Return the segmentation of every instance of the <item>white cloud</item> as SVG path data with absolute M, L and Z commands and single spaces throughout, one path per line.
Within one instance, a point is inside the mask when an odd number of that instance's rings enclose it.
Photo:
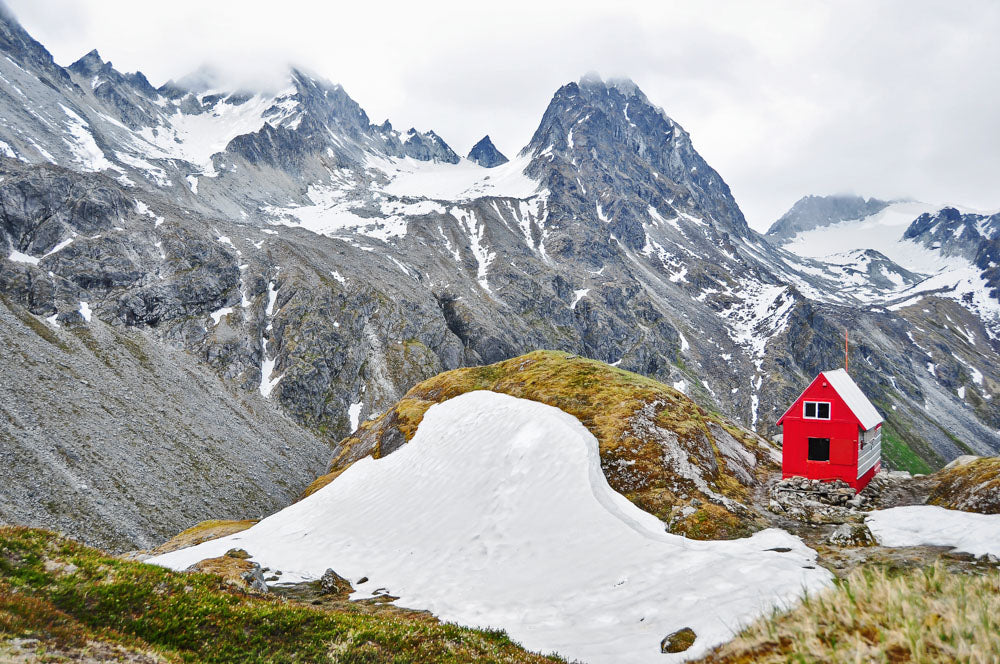
M 1000 4 L 982 0 L 950 3 L 922 0 L 815 2 L 601 2 L 415 3 L 411 2 L 339 3 L 237 1 L 7 0 L 27 29 L 65 65 L 95 46 L 122 71 L 143 70 L 156 85 L 211 61 L 231 80 L 258 81 L 275 77 L 287 61 L 301 63 L 344 86 L 376 122 L 388 117 L 396 127 L 434 128 L 461 153 L 487 132 L 510 157 L 529 140 L 554 89 L 589 70 L 632 77 L 650 98 L 689 130 L 698 149 L 731 186 L 752 225 L 763 229 L 803 194 L 847 191 L 887 197 L 903 196 L 987 208 L 1000 207 L 1000 130 L 995 121 L 1000 85 L 994 66 L 1000 61 Z

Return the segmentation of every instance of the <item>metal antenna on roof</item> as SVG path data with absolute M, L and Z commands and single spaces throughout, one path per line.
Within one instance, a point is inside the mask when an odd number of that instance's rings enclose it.
M 849 365 L 849 350 L 848 333 L 849 333 L 847 328 L 845 328 L 845 373 L 849 373 L 848 369 Z

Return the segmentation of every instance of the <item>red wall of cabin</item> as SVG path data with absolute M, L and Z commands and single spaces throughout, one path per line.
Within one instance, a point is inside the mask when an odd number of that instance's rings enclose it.
M 859 490 L 866 486 L 870 477 L 857 478 L 859 422 L 831 385 L 820 374 L 803 393 L 783 419 L 783 429 L 782 474 L 783 478 L 795 476 L 824 480 L 840 479 Z M 830 438 L 830 462 L 808 461 L 808 441 L 809 437 Z M 829 402 L 831 406 L 831 420 L 803 419 L 803 405 L 805 401 Z

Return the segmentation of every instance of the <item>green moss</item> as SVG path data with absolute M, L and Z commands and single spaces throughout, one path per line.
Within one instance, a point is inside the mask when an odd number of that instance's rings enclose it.
M 118 340 L 121 346 L 127 350 L 139 363 L 145 369 L 151 371 L 153 366 L 148 355 L 139 340 L 141 338 L 138 332 L 125 333 L 118 336 Z
M 892 425 L 887 422 L 882 426 L 882 451 L 883 457 L 893 469 L 904 470 L 914 474 L 927 474 L 932 471 L 931 467 L 909 447 L 907 443 L 897 434 Z
M 100 641 L 163 655 L 172 661 L 218 663 L 313 662 L 529 662 L 562 661 L 525 652 L 502 632 L 474 630 L 438 622 L 426 614 L 385 612 L 377 614 L 314 608 L 278 598 L 250 596 L 231 589 L 218 577 L 207 574 L 173 572 L 159 567 L 117 559 L 49 532 L 22 528 L 0 528 L 0 638 L 33 637 L 55 647 Z
M 116 373 L 118 372 L 107 352 L 100 345 L 89 329 L 83 325 L 78 325 L 69 328 L 69 331 L 80 340 L 91 353 L 100 360 L 110 369 Z

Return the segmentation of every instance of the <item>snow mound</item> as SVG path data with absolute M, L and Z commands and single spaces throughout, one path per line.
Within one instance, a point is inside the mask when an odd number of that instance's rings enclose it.
M 925 545 L 946 546 L 978 556 L 990 553 L 1000 556 L 1000 515 L 989 515 L 953 510 L 931 505 L 897 507 L 873 512 L 865 519 L 868 527 L 883 546 L 900 547 Z
M 383 459 L 362 458 L 322 490 L 240 533 L 154 558 L 150 562 L 180 570 L 234 547 L 246 549 L 258 563 L 283 571 L 283 582 L 318 578 L 329 567 L 356 583 L 356 599 L 387 590 L 401 606 L 429 610 L 442 619 L 476 627 L 501 627 L 526 647 L 592 662 L 668 662 L 700 654 L 729 637 L 735 629 L 774 606 L 792 603 L 804 591 L 827 586 L 832 575 L 815 565 L 816 553 L 785 531 L 767 530 L 741 541 L 697 541 L 666 533 L 663 524 L 610 488 L 601 469 L 597 440 L 572 416 L 549 405 L 478 390 L 430 407 L 411 442 Z M 699 636 L 691 650 L 677 655 L 660 654 L 659 642 L 665 635 L 683 627 L 692 627 Z

